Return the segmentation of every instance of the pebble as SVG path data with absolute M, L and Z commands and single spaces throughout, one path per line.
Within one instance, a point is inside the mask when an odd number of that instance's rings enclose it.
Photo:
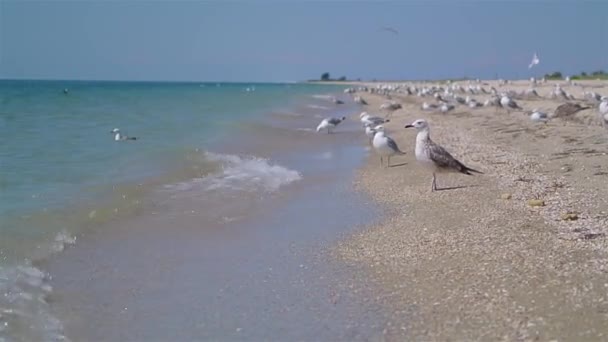
M 568 213 L 564 213 L 561 215 L 561 219 L 565 221 L 574 221 L 579 219 L 578 214 L 573 212 L 566 212 Z
M 545 206 L 545 204 L 544 200 L 536 199 L 530 199 L 532 200 L 528 200 L 528 205 L 534 207 L 540 207 Z

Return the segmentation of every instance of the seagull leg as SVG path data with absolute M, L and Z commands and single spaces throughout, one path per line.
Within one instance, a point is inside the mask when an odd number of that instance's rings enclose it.
M 380 156 L 381 166 L 382 168 L 383 164 L 383 158 L 384 157 Z
M 390 167 L 390 156 L 388 156 L 387 159 L 387 167 Z
M 433 171 L 432 186 L 432 192 L 436 191 L 437 190 L 436 183 L 436 175 Z

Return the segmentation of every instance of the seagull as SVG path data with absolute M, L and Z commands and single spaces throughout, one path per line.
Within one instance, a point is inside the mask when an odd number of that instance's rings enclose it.
M 360 119 L 363 124 L 367 124 L 375 126 L 381 124 L 391 121 L 389 119 L 385 119 L 380 117 L 374 116 L 369 115 L 367 112 L 362 112 L 360 115 Z
M 435 110 L 438 108 L 438 105 L 434 104 L 430 104 L 426 102 L 423 102 L 422 106 L 422 110 L 430 111 Z
M 327 129 L 327 133 L 329 134 L 336 126 L 346 119 L 346 117 L 341 117 L 343 118 L 327 118 L 323 119 L 316 129 L 317 133 L 323 129 Z
M 373 127 L 374 126 L 370 124 L 366 124 L 365 127 L 365 133 L 366 135 L 369 139 L 370 144 L 372 144 L 373 139 L 377 131 L 382 130 L 384 130 L 384 126 L 380 125 Z
M 474 99 L 472 100 L 468 103 L 469 108 L 473 108 L 482 107 L 483 105 L 475 100 Z
M 113 134 L 114 134 L 114 140 L 117 141 L 138 140 L 137 139 L 137 137 L 130 137 L 126 135 L 122 135 L 119 128 L 115 128 L 109 132 Z
M 447 113 L 447 112 L 452 110 L 456 107 L 455 106 L 451 104 L 443 103 L 440 108 L 440 111 L 443 113 Z
M 600 99 L 602 100 L 598 107 L 601 121 L 603 126 L 608 129 L 608 97 L 604 96 Z
M 540 63 L 540 60 L 537 54 L 538 53 L 534 53 L 532 60 L 528 67 L 530 69 L 534 66 Z
M 542 122 L 546 123 L 549 119 L 547 113 L 539 111 L 538 109 L 533 109 L 531 116 L 530 114 L 530 119 L 535 122 Z
M 389 27 L 382 27 L 381 30 L 393 33 L 393 34 L 398 35 L 399 33 L 395 28 Z
M 564 103 L 556 108 L 554 112 L 553 117 L 568 118 L 572 116 L 578 112 L 582 110 L 588 109 L 591 108 L 587 106 L 585 107 L 584 107 L 577 103 Z
M 432 185 L 431 191 L 435 191 L 438 190 L 436 184 L 436 172 L 457 172 L 469 175 L 475 173 L 484 174 L 482 172 L 475 170 L 466 166 L 456 159 L 442 147 L 431 140 L 430 135 L 430 129 L 428 124 L 424 119 L 419 119 L 410 124 L 405 126 L 405 128 L 416 128 L 418 132 L 416 138 L 415 155 L 417 160 L 423 164 L 431 168 L 433 172 Z
M 368 103 L 360 96 L 355 96 L 354 98 L 354 102 L 362 105 L 368 105 Z
M 509 109 L 522 109 L 515 101 L 506 95 L 503 95 L 500 100 L 500 106 L 507 109 L 507 112 L 509 112 Z
M 383 164 L 383 157 L 387 155 L 387 167 L 390 167 L 390 157 L 394 155 L 403 155 L 406 153 L 401 151 L 395 141 L 391 138 L 385 135 L 384 129 L 380 129 L 376 131 L 376 132 L 372 141 L 372 144 L 375 149 L 380 155 L 381 167 Z

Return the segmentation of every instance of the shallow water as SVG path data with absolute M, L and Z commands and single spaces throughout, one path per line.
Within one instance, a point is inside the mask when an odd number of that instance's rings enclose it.
M 339 114 L 355 109 L 350 105 L 338 108 L 323 98 L 312 97 L 338 91 L 339 87 L 311 85 L 277 84 L 257 84 L 254 91 L 247 92 L 248 84 L 170 84 L 136 83 L 0 81 L 0 133 L 4 138 L 0 150 L 0 187 L 2 191 L 0 233 L 0 291 L 5 295 L 0 298 L 0 339 L 17 340 L 59 340 L 64 338 L 64 322 L 52 314 L 47 300 L 70 287 L 60 282 L 81 276 L 91 277 L 90 268 L 70 267 L 69 252 L 91 254 L 83 247 L 92 242 L 89 237 L 105 233 L 110 241 L 116 242 L 122 228 L 157 217 L 182 219 L 192 217 L 220 230 L 222 224 L 237 224 L 254 216 L 254 211 L 265 212 L 259 200 L 280 196 L 285 186 L 299 187 L 307 177 L 319 177 L 306 166 L 332 157 L 336 152 L 309 153 L 310 159 L 300 158 L 301 146 L 274 142 L 271 137 L 302 143 L 311 141 L 311 132 L 321 117 L 332 113 Z M 109 131 L 115 127 L 138 137 L 138 141 L 114 142 Z M 53 255 L 53 266 L 43 272 L 37 266 Z M 324 142 L 314 136 L 312 145 L 323 146 Z M 130 243 L 143 244 L 135 235 Z M 104 257 L 90 265 L 94 270 Z M 100 298 L 92 294 L 97 306 Z M 52 289 L 49 279 L 57 282 Z M 53 304 L 61 308 L 61 300 Z

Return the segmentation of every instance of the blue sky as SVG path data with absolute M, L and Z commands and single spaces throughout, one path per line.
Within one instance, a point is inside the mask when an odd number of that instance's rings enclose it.
M 416 79 L 470 77 L 526 78 L 557 70 L 569 74 L 608 68 L 608 1 L 446 1 L 234 1 L 22 1 L 0 0 L 0 78 L 146 80 L 239 81 L 293 81 L 317 78 L 326 70 L 334 76 L 368 79 Z M 527 66 L 534 51 L 539 52 L 541 64 L 529 71 Z M 379 29 L 387 25 L 400 31 L 398 35 Z

